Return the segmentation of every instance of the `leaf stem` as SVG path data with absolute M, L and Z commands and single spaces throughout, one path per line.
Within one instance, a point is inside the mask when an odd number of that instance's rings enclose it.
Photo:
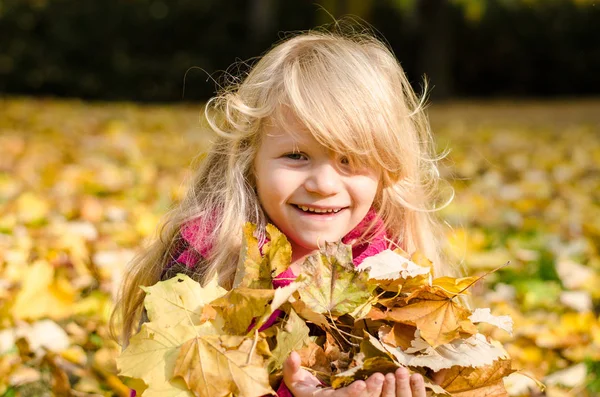
M 256 348 L 258 341 L 258 331 L 257 327 L 255 327 L 254 338 L 254 340 L 247 358 L 246 365 L 250 365 L 252 357 Z

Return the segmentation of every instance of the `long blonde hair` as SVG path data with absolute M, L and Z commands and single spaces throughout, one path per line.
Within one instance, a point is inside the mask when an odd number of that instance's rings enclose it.
M 385 225 L 387 236 L 408 252 L 418 250 L 426 254 L 437 266 L 436 274 L 450 273 L 441 265 L 438 223 L 432 215 L 437 200 L 439 175 L 436 164 L 436 157 L 428 121 L 424 111 L 424 102 L 412 89 L 399 63 L 386 45 L 367 32 L 340 33 L 338 28 L 336 32 L 312 31 L 294 35 L 275 46 L 261 58 L 246 76 L 228 87 L 206 104 L 206 115 L 210 125 L 219 136 L 199 169 L 186 197 L 167 216 L 159 237 L 145 253 L 134 260 L 124 280 L 116 313 L 122 320 L 122 339 L 126 343 L 139 320 L 142 310 L 143 294 L 139 286 L 156 284 L 164 270 L 174 260 L 182 226 L 193 219 L 210 219 L 201 234 L 210 240 L 213 250 L 195 268 L 200 282 L 218 273 L 223 285 L 231 282 L 238 260 L 241 241 L 241 226 L 246 222 L 255 222 L 262 231 L 267 220 L 255 192 L 253 163 L 260 140 L 262 127 L 269 122 L 285 123 L 284 111 L 291 111 L 319 142 L 334 151 L 382 170 L 381 189 L 373 205 Z

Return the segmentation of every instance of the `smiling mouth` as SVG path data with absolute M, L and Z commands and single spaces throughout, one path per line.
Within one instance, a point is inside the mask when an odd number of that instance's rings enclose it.
M 293 204 L 293 206 L 306 213 L 323 214 L 335 214 L 339 212 L 345 208 L 346 207 L 332 208 L 320 208 L 312 207 L 301 205 Z

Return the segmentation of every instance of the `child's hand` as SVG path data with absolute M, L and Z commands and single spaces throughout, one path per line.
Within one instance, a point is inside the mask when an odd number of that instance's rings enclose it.
M 415 374 L 409 376 L 408 370 L 402 367 L 395 371 L 397 372 L 384 375 L 380 373 L 373 374 L 365 381 L 356 381 L 346 387 L 338 389 L 326 388 L 322 388 L 319 380 L 309 372 L 301 368 L 300 363 L 300 357 L 296 352 L 292 352 L 284 364 L 283 368 L 284 380 L 288 388 L 295 397 L 406 397 L 425 397 L 426 394 L 422 376 Z

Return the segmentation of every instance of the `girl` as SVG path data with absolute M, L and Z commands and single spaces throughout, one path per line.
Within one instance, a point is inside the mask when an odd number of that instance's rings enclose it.
M 264 227 L 270 221 L 287 236 L 292 246 L 292 264 L 283 280 L 297 274 L 299 264 L 324 241 L 341 241 L 352 244 L 355 264 L 395 243 L 408 252 L 419 250 L 440 265 L 437 225 L 431 215 L 438 176 L 430 131 L 421 100 L 415 95 L 395 57 L 385 45 L 369 34 L 309 32 L 285 40 L 270 50 L 242 80 L 209 101 L 206 108 L 207 119 L 218 137 L 198 172 L 186 198 L 170 214 L 159 239 L 134 263 L 124 283 L 118 309 L 123 321 L 123 339 L 125 344 L 140 320 L 143 298 L 139 285 L 150 285 L 184 270 L 201 282 L 218 272 L 222 286 L 231 286 L 239 254 L 242 225 L 246 222 L 256 223 L 264 238 Z M 294 352 L 284 365 L 284 383 L 277 394 L 300 396 L 426 396 L 422 377 L 400 369 L 394 374 L 377 374 L 339 390 L 321 389 L 318 380 L 300 367 L 300 358 Z M 437 274 L 449 273 L 438 267 Z

